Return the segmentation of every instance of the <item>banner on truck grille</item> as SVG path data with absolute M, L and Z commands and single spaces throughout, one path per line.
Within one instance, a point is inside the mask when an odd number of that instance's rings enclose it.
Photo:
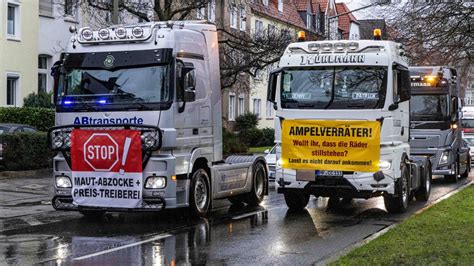
M 140 206 L 142 197 L 142 155 L 140 131 L 132 130 L 91 130 L 73 129 L 71 136 L 72 190 L 73 204 L 84 206 L 126 208 L 135 208 Z
M 380 148 L 380 123 L 377 121 L 345 121 L 303 120 L 283 120 L 282 133 L 282 168 L 314 170 L 328 170 L 349 171 L 374 172 L 379 170 Z

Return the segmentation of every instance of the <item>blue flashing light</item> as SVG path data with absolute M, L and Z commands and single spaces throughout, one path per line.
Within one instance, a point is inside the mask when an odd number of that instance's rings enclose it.
M 102 99 L 98 100 L 98 103 L 101 104 L 106 104 L 107 102 L 107 100 L 105 99 Z
M 71 100 L 66 100 L 62 103 L 65 105 L 69 105 L 73 103 Z

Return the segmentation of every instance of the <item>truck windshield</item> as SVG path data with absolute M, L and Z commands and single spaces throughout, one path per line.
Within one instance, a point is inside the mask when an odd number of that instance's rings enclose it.
M 410 119 L 413 121 L 445 121 L 449 116 L 448 104 L 449 96 L 447 95 L 442 94 L 438 95 L 412 95 L 410 101 Z
M 135 68 L 110 70 L 102 69 L 76 69 L 66 68 L 66 72 L 58 91 L 62 98 L 74 99 L 78 99 L 84 102 L 92 101 L 96 103 L 97 97 L 101 97 L 112 103 L 128 103 L 132 102 L 151 103 L 159 103 L 168 101 L 170 96 L 167 84 L 168 66 L 148 66 Z
M 281 98 L 282 108 L 297 109 L 305 108 L 310 109 L 375 109 L 382 108 L 385 100 L 387 77 L 387 67 L 321 67 L 319 68 L 306 68 L 290 69 L 284 70 L 282 75 Z

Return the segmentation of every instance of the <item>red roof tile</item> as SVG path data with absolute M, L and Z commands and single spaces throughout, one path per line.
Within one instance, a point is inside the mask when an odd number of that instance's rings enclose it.
M 349 14 L 343 15 L 338 18 L 339 25 L 337 26 L 343 31 L 343 35 L 345 38 L 349 36 L 351 22 L 358 23 L 354 16 L 350 12 Z M 341 14 L 345 13 L 349 11 L 348 7 L 343 3 L 336 3 L 336 10 L 338 14 Z
M 296 5 L 297 11 L 306 11 L 309 3 L 310 3 L 311 0 L 297 0 L 295 1 Z
M 306 26 L 302 19 L 298 13 L 297 6 L 295 0 L 283 1 L 284 5 L 283 8 L 283 12 L 279 12 L 278 7 L 278 0 L 270 0 L 268 6 L 264 6 L 261 1 L 255 1 L 255 3 L 251 4 L 252 11 L 258 13 L 269 16 L 270 17 L 293 26 L 301 28 L 306 29 Z

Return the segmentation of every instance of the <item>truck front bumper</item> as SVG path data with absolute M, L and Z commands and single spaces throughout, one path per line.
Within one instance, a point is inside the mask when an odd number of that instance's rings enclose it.
M 432 175 L 451 175 L 455 173 L 454 165 L 456 161 L 456 155 L 454 154 L 454 150 L 450 149 L 450 147 L 441 147 L 439 148 L 433 148 L 419 149 L 421 148 L 412 149 L 411 152 L 412 155 L 418 155 L 429 156 L 432 167 Z M 440 164 L 440 159 L 443 155 L 443 151 L 448 153 L 448 159 L 446 163 Z

